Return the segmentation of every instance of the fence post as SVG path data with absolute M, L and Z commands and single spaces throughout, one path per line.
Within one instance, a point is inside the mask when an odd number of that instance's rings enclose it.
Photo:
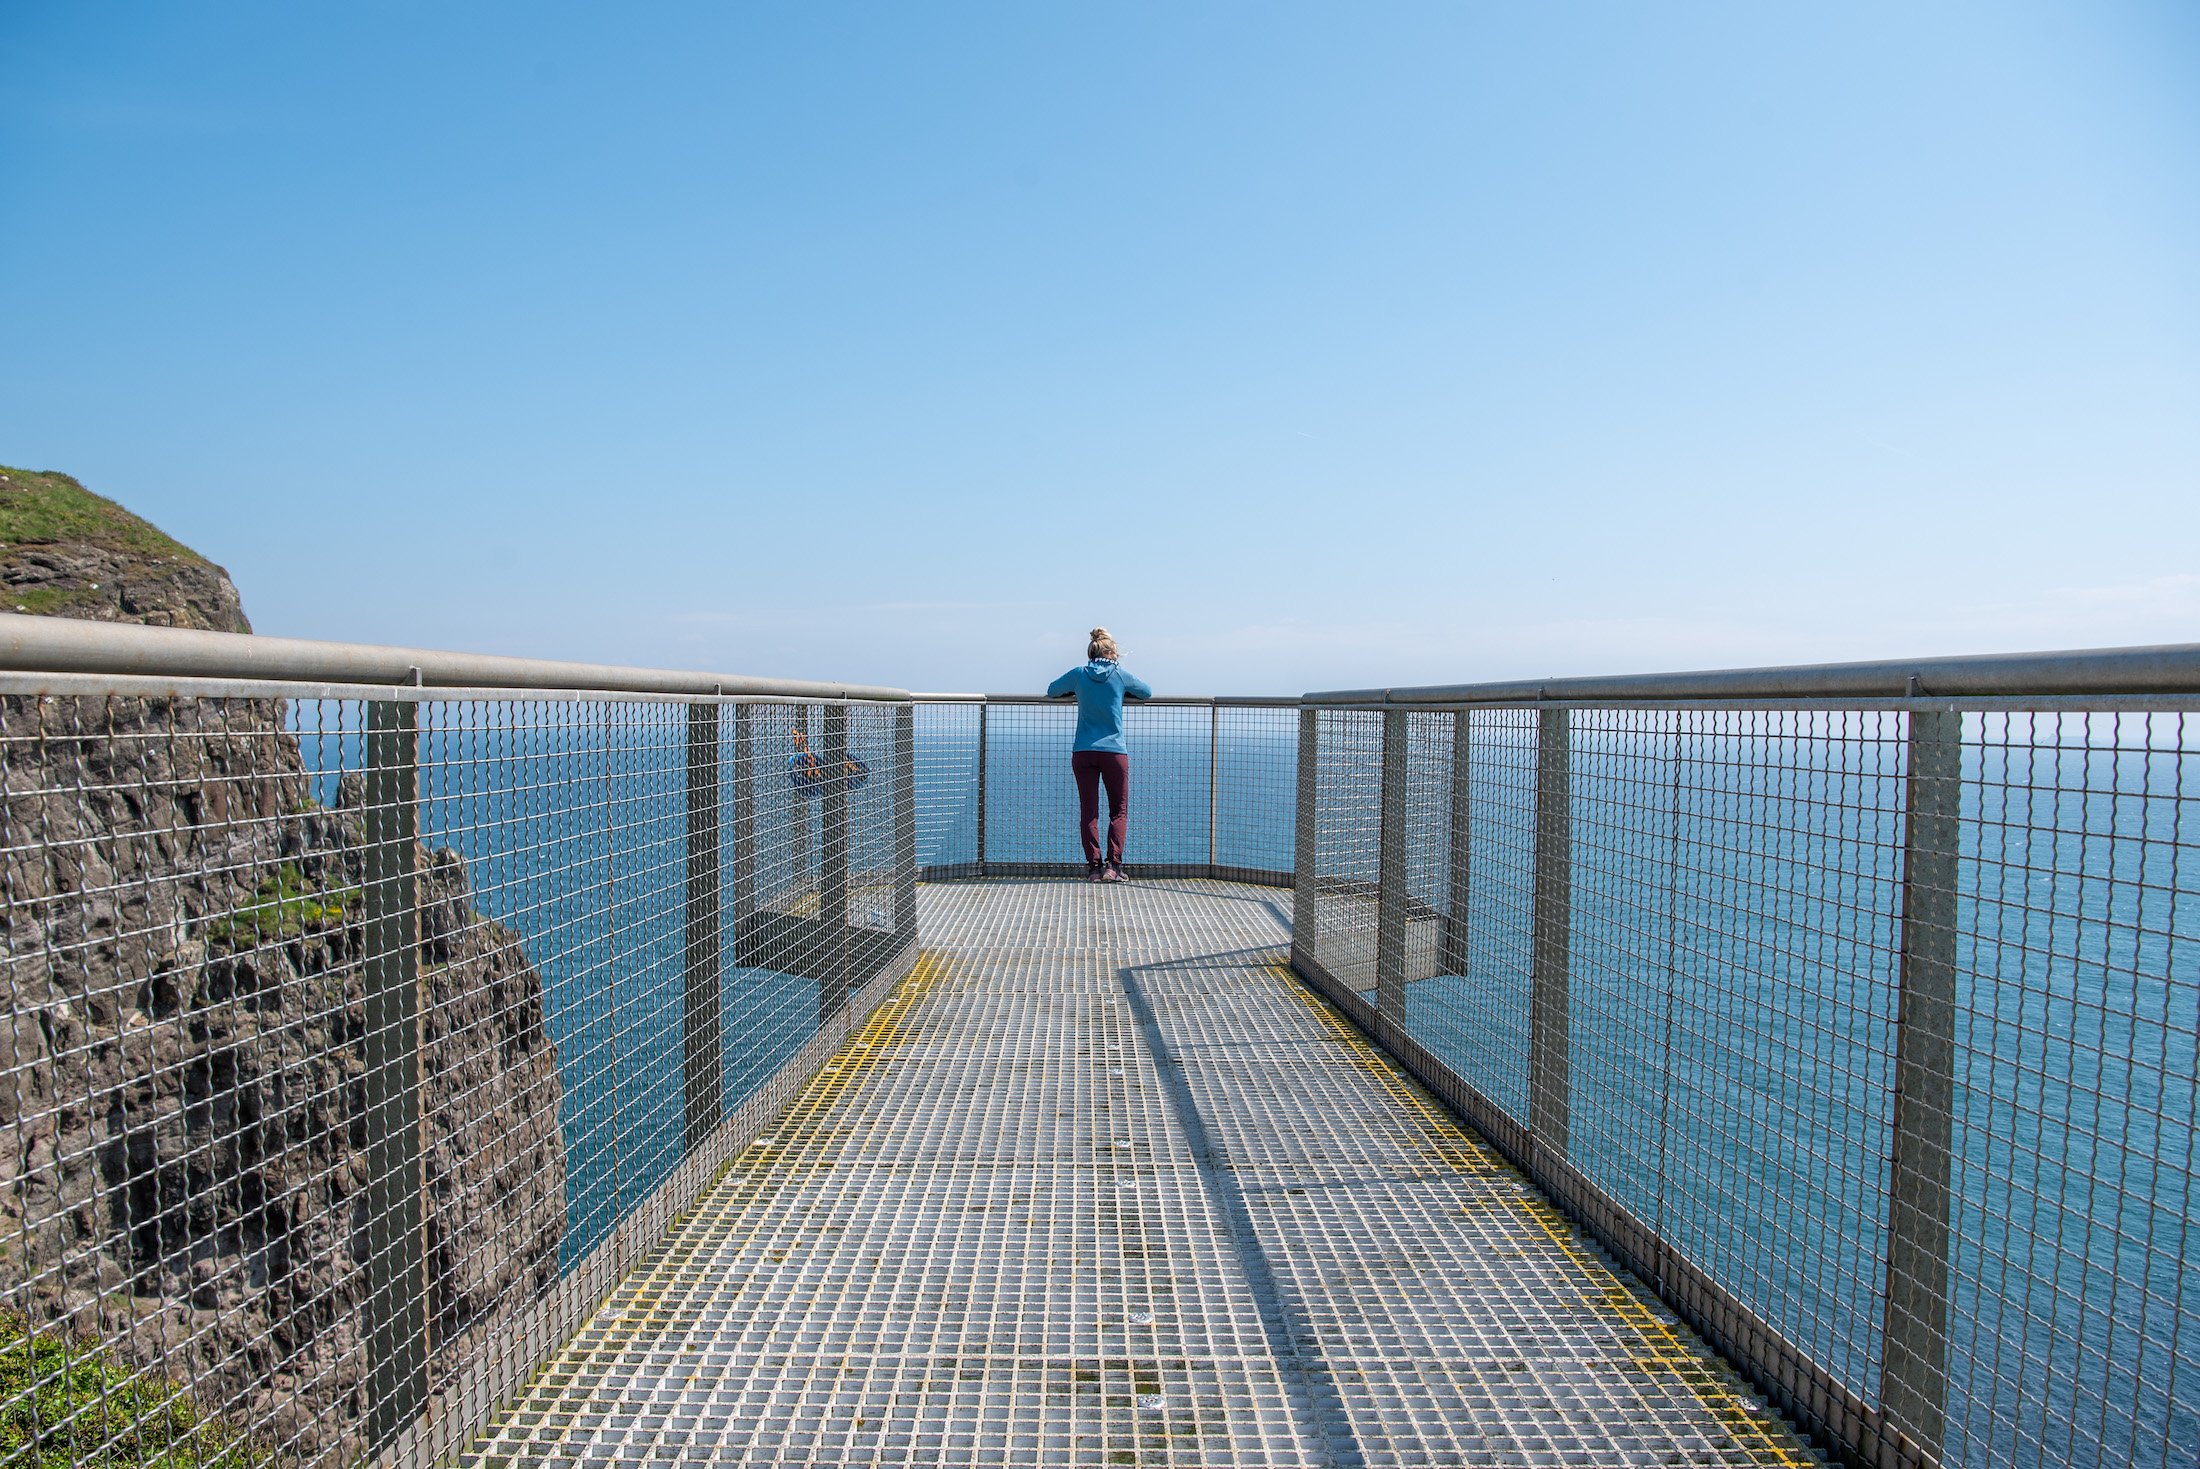
M 1562 1158 L 1568 1152 L 1570 1124 L 1570 930 L 1571 889 L 1570 722 L 1566 709 L 1539 710 L 1532 907 L 1532 973 L 1529 1126 L 1534 1138 Z
M 1451 786 L 1449 807 L 1450 839 L 1446 909 L 1442 924 L 1441 960 L 1443 973 L 1464 976 L 1468 971 L 1471 927 L 1471 858 L 1470 713 L 1460 709 L 1452 714 Z
M 987 815 L 988 720 L 989 706 L 981 700 L 979 707 L 977 765 L 976 820 L 976 857 L 977 875 L 981 878 L 987 877 Z
M 896 706 L 894 714 L 894 904 L 893 921 L 897 952 L 917 940 L 917 788 L 914 755 L 914 705 L 906 703 Z
M 1210 770 L 1209 793 L 1208 868 L 1207 876 L 1211 879 L 1217 876 L 1219 803 L 1219 705 L 1210 702 Z
M 1410 730 L 1407 710 L 1394 708 L 1383 710 L 1381 744 L 1376 976 L 1377 1010 L 1404 1023 L 1405 1017 L 1405 949 L 1407 914 L 1407 762 Z
M 810 814 L 810 804 L 806 793 L 790 786 L 777 786 L 786 801 L 791 827 L 791 870 L 797 887 L 806 887 L 810 878 L 812 856 Z M 804 747 L 813 733 L 810 707 L 807 703 L 792 706 L 794 731 L 801 737 L 796 747 Z
M 757 791 L 752 706 L 746 703 L 733 705 L 734 722 L 732 796 L 733 800 L 733 904 L 736 924 L 754 914 L 758 908 Z
M 371 1438 L 378 1452 L 416 1419 L 426 1400 L 427 1320 L 423 1270 L 422 1160 L 420 1142 L 418 939 L 415 882 L 417 826 L 417 703 L 370 700 L 366 728 L 364 982 L 366 1137 L 368 1170 L 365 1229 L 367 1245 L 364 1349 Z
M 687 728 L 687 863 L 684 960 L 684 1063 L 685 1149 L 693 1150 L 719 1122 L 721 1111 L 722 1057 L 720 990 L 722 945 L 721 918 L 719 708 L 714 704 L 689 705 Z
M 849 844 L 848 821 L 849 796 L 846 763 L 848 756 L 848 710 L 843 704 L 824 705 L 821 762 L 826 773 L 821 789 L 821 878 L 819 916 L 826 942 L 825 971 L 819 990 L 819 1021 L 837 1012 L 845 1002 L 849 978 L 848 949 Z
M 1909 715 L 1900 982 L 1894 1082 L 1888 1252 L 1881 1401 L 1885 1418 L 1927 1456 L 1939 1457 L 1945 1425 L 1956 961 L 1956 901 L 1960 830 L 1962 755 L 1960 713 L 1920 711 Z
M 1292 949 L 1294 965 L 1305 972 L 1318 961 L 1318 919 L 1316 866 L 1319 709 L 1303 705 L 1299 712 L 1295 814 L 1293 923 Z

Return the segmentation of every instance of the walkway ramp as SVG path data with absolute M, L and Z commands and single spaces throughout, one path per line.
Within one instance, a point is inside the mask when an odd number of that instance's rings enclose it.
M 1636 1294 L 1505 1164 L 1287 973 L 1288 892 L 1199 880 L 1130 885 L 999 881 L 927 886 L 920 895 L 929 947 L 921 967 L 704 1196 L 463 1462 L 486 1469 L 649 1461 L 1048 1465 L 1793 1464 L 1817 1459 L 1654 1303 Z

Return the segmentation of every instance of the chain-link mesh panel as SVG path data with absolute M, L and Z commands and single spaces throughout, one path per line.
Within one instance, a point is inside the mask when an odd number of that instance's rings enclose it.
M 2200 1454 L 2200 1285 L 2189 1272 L 2200 1251 L 2194 1180 L 2195 1075 L 2200 1066 L 2200 768 L 2190 715 L 2020 713 L 1965 719 L 1962 804 L 1954 909 L 1953 1202 L 1949 1272 L 1948 1446 L 1963 1462 L 2041 1464 L 2193 1463 Z
M 914 738 L 907 706 L 434 700 L 399 702 L 9 697 L 0 702 L 0 840 L 11 1020 L 0 1106 L 7 1301 L 0 1462 L 341 1462 L 387 1447 L 426 1418 L 468 1411 L 455 1394 L 497 1362 L 524 1372 L 558 1328 L 544 1306 L 870 978 L 903 963 L 915 940 Z
M 1214 848 L 1218 877 L 1269 882 L 1295 869 L 1295 797 L 1298 709 L 1220 705 L 1210 711 L 1215 722 L 1211 734 L 1217 753 Z
M 1891 714 L 1651 713 L 1581 711 L 1572 716 L 1572 1159 L 1603 1189 L 1828 1369 L 1872 1395 L 1883 1301 L 1890 1096 L 1898 968 L 1904 719 Z
M 915 708 L 915 754 L 918 790 L 918 863 L 927 880 L 978 876 L 980 739 L 984 710 L 976 703 L 918 703 Z
M 1372 711 L 1322 711 L 1317 714 L 1313 792 L 1315 840 L 1310 873 L 1301 854 L 1301 886 L 1296 905 L 1299 926 L 1312 931 L 1312 955 L 1323 967 L 1356 992 L 1373 994 L 1376 984 L 1376 933 L 1381 834 L 1383 715 Z

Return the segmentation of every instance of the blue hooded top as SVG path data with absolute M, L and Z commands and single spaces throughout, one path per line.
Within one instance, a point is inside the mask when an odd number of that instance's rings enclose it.
M 1122 670 L 1114 660 L 1095 659 L 1054 679 L 1047 691 L 1049 698 L 1074 694 L 1078 702 L 1078 721 L 1073 751 L 1100 751 L 1127 753 L 1122 734 L 1122 708 L 1125 697 L 1143 699 L 1152 697 L 1151 686 Z

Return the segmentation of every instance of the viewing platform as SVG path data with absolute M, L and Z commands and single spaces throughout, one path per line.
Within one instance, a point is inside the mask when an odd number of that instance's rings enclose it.
M 716 1181 L 461 1463 L 491 1469 L 644 1461 L 840 1464 L 1282 1465 L 1791 1464 L 1818 1462 L 1776 1414 L 1485 1145 L 1289 971 L 1289 892 L 1208 881 L 991 880 L 920 888 L 919 966 Z
M 1085 883 L 1061 702 L 509 659 L 21 616 L 0 620 L 0 870 L 10 1022 L 0 1076 L 0 1469 L 590 1469 L 661 1463 L 1482 1466 L 1844 1463 L 1882 1469 L 2190 1469 L 2200 1451 L 2200 646 L 1257 697 L 1163 696 L 1130 705 L 1130 884 Z

